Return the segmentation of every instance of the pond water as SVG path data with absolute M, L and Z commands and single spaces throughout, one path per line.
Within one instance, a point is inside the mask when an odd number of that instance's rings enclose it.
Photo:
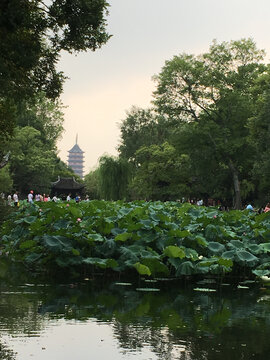
M 17 360 L 33 359 L 74 360 L 104 359 L 117 360 L 127 359 L 146 360 L 154 359 L 171 360 L 251 359 L 270 359 L 270 290 L 252 285 L 238 287 L 230 285 L 222 286 L 215 292 L 199 291 L 204 285 L 198 284 L 183 286 L 176 282 L 158 283 L 143 282 L 131 284 L 86 280 L 80 283 L 64 284 L 28 283 L 23 282 L 15 284 L 11 281 L 1 281 L 0 314 L 0 359 Z M 153 288 L 161 290 L 156 292 Z

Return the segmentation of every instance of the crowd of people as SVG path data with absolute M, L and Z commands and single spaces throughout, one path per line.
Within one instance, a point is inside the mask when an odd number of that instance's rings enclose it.
M 245 209 L 250 211 L 260 213 L 258 214 L 262 213 L 266 213 L 270 211 L 270 202 L 268 202 L 265 207 L 262 207 L 258 209 L 254 208 L 251 204 L 248 204 L 245 208 Z
M 62 195 L 61 197 L 57 197 L 55 194 L 52 198 L 49 194 L 42 194 L 38 192 L 35 195 L 33 189 L 32 191 L 31 189 L 26 198 L 27 202 L 31 204 L 35 202 L 46 202 L 51 201 L 55 202 L 64 201 L 68 201 L 75 200 L 76 203 L 79 203 L 82 199 L 80 195 L 78 194 L 73 198 L 72 199 L 72 194 L 70 193 L 66 196 Z M 7 205 L 17 207 L 20 205 L 18 191 L 16 191 L 12 194 L 8 194 L 8 195 L 6 199 L 5 194 L 1 193 L 2 200 L 6 201 Z M 83 200 L 88 201 L 89 201 L 89 197 L 87 194 Z M 20 199 L 23 200 L 25 199 Z
M 38 192 L 35 195 L 33 190 L 31 190 L 27 196 L 27 202 L 31 204 L 31 203 L 36 202 L 43 202 L 54 201 L 54 202 L 75 200 L 76 203 L 79 203 L 82 199 L 78 193 L 73 199 L 71 192 L 67 196 L 63 195 L 60 198 L 55 195 L 51 198 L 49 194 L 42 194 Z M 215 202 L 215 200 L 209 199 L 207 200 L 207 204 L 204 204 L 204 201 L 201 199 L 188 199 L 187 201 L 192 204 L 199 206 L 204 206 L 202 205 L 211 206 L 217 206 L 218 210 L 225 211 L 230 209 L 226 206 L 223 206 L 220 201 Z M 19 196 L 18 191 L 14 191 L 13 195 L 9 194 L 6 200 L 8 205 L 17 207 L 20 205 L 19 200 Z M 258 213 L 266 213 L 270 211 L 270 202 L 268 202 L 265 207 L 258 208 L 258 209 L 254 208 L 251 204 L 247 204 L 243 209 Z M 88 201 L 90 200 L 87 194 L 83 200 Z M 1 194 L 3 200 L 5 200 L 5 194 Z M 181 202 L 186 202 L 185 198 L 182 198 Z

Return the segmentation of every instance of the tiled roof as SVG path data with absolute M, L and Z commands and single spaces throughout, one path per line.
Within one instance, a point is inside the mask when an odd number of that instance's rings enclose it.
M 58 177 L 58 179 L 57 181 L 52 183 L 52 187 L 56 189 L 71 189 L 69 190 L 76 189 L 81 189 L 85 186 L 82 184 L 75 181 L 74 177 L 70 178 L 64 178 Z
M 84 153 L 80 148 L 78 145 L 79 144 L 75 144 L 72 148 L 72 149 L 67 152 L 71 153 Z

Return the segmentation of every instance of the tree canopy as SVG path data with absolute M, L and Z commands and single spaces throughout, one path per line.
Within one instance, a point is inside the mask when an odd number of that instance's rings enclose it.
M 141 198 L 169 200 L 185 198 L 219 200 L 225 205 L 241 208 L 242 200 L 247 201 L 255 199 L 261 204 L 265 203 L 270 195 L 269 176 L 270 172 L 269 153 L 269 110 L 270 66 L 263 62 L 265 54 L 263 50 L 258 49 L 254 41 L 249 38 L 236 41 L 218 43 L 214 41 L 207 52 L 200 55 L 180 54 L 167 61 L 158 75 L 154 77 L 157 85 L 153 95 L 153 107 L 149 109 L 132 108 L 120 125 L 121 135 L 119 150 L 119 156 L 132 164 L 132 171 L 128 186 L 130 198 L 134 199 L 134 195 Z
M 220 165 L 227 168 L 231 175 L 231 181 L 234 191 L 234 203 L 236 208 L 241 208 L 241 181 L 248 180 L 246 170 L 252 165 L 254 153 L 252 146 L 248 141 L 249 133 L 247 127 L 248 121 L 254 114 L 259 94 L 255 86 L 260 77 L 267 71 L 267 66 L 261 63 L 265 52 L 257 49 L 256 44 L 250 39 L 243 39 L 239 41 L 223 42 L 219 44 L 214 41 L 208 52 L 198 56 L 182 54 L 174 57 L 171 61 L 167 61 L 160 74 L 156 77 L 157 83 L 157 89 L 155 93 L 155 103 L 160 113 L 178 119 L 180 123 L 187 122 L 197 123 L 197 128 L 203 137 L 206 147 L 211 148 L 216 160 L 216 167 L 218 171 Z M 265 89 L 260 88 L 260 92 Z
M 0 132 L 2 137 L 8 137 L 12 134 L 16 121 L 16 106 L 18 101 L 25 100 L 42 91 L 49 98 L 55 99 L 60 95 L 65 77 L 63 73 L 56 68 L 59 60 L 61 51 L 75 52 L 91 50 L 95 50 L 107 42 L 110 36 L 106 31 L 106 16 L 108 12 L 108 3 L 103 0 L 50 0 L 46 1 L 38 0 L 2 0 L 0 4 L 0 123 Z

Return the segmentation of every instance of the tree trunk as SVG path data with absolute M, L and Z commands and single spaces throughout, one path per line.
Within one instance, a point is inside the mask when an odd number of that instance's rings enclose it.
M 240 184 L 238 174 L 238 172 L 233 163 L 231 159 L 229 162 L 229 167 L 232 173 L 233 179 L 234 190 L 235 196 L 234 209 L 236 209 L 240 210 L 242 207 L 241 197 Z
M 2 160 L 0 162 L 0 169 L 4 167 L 8 162 L 9 157 L 10 153 L 9 151 L 5 156 L 3 156 Z

